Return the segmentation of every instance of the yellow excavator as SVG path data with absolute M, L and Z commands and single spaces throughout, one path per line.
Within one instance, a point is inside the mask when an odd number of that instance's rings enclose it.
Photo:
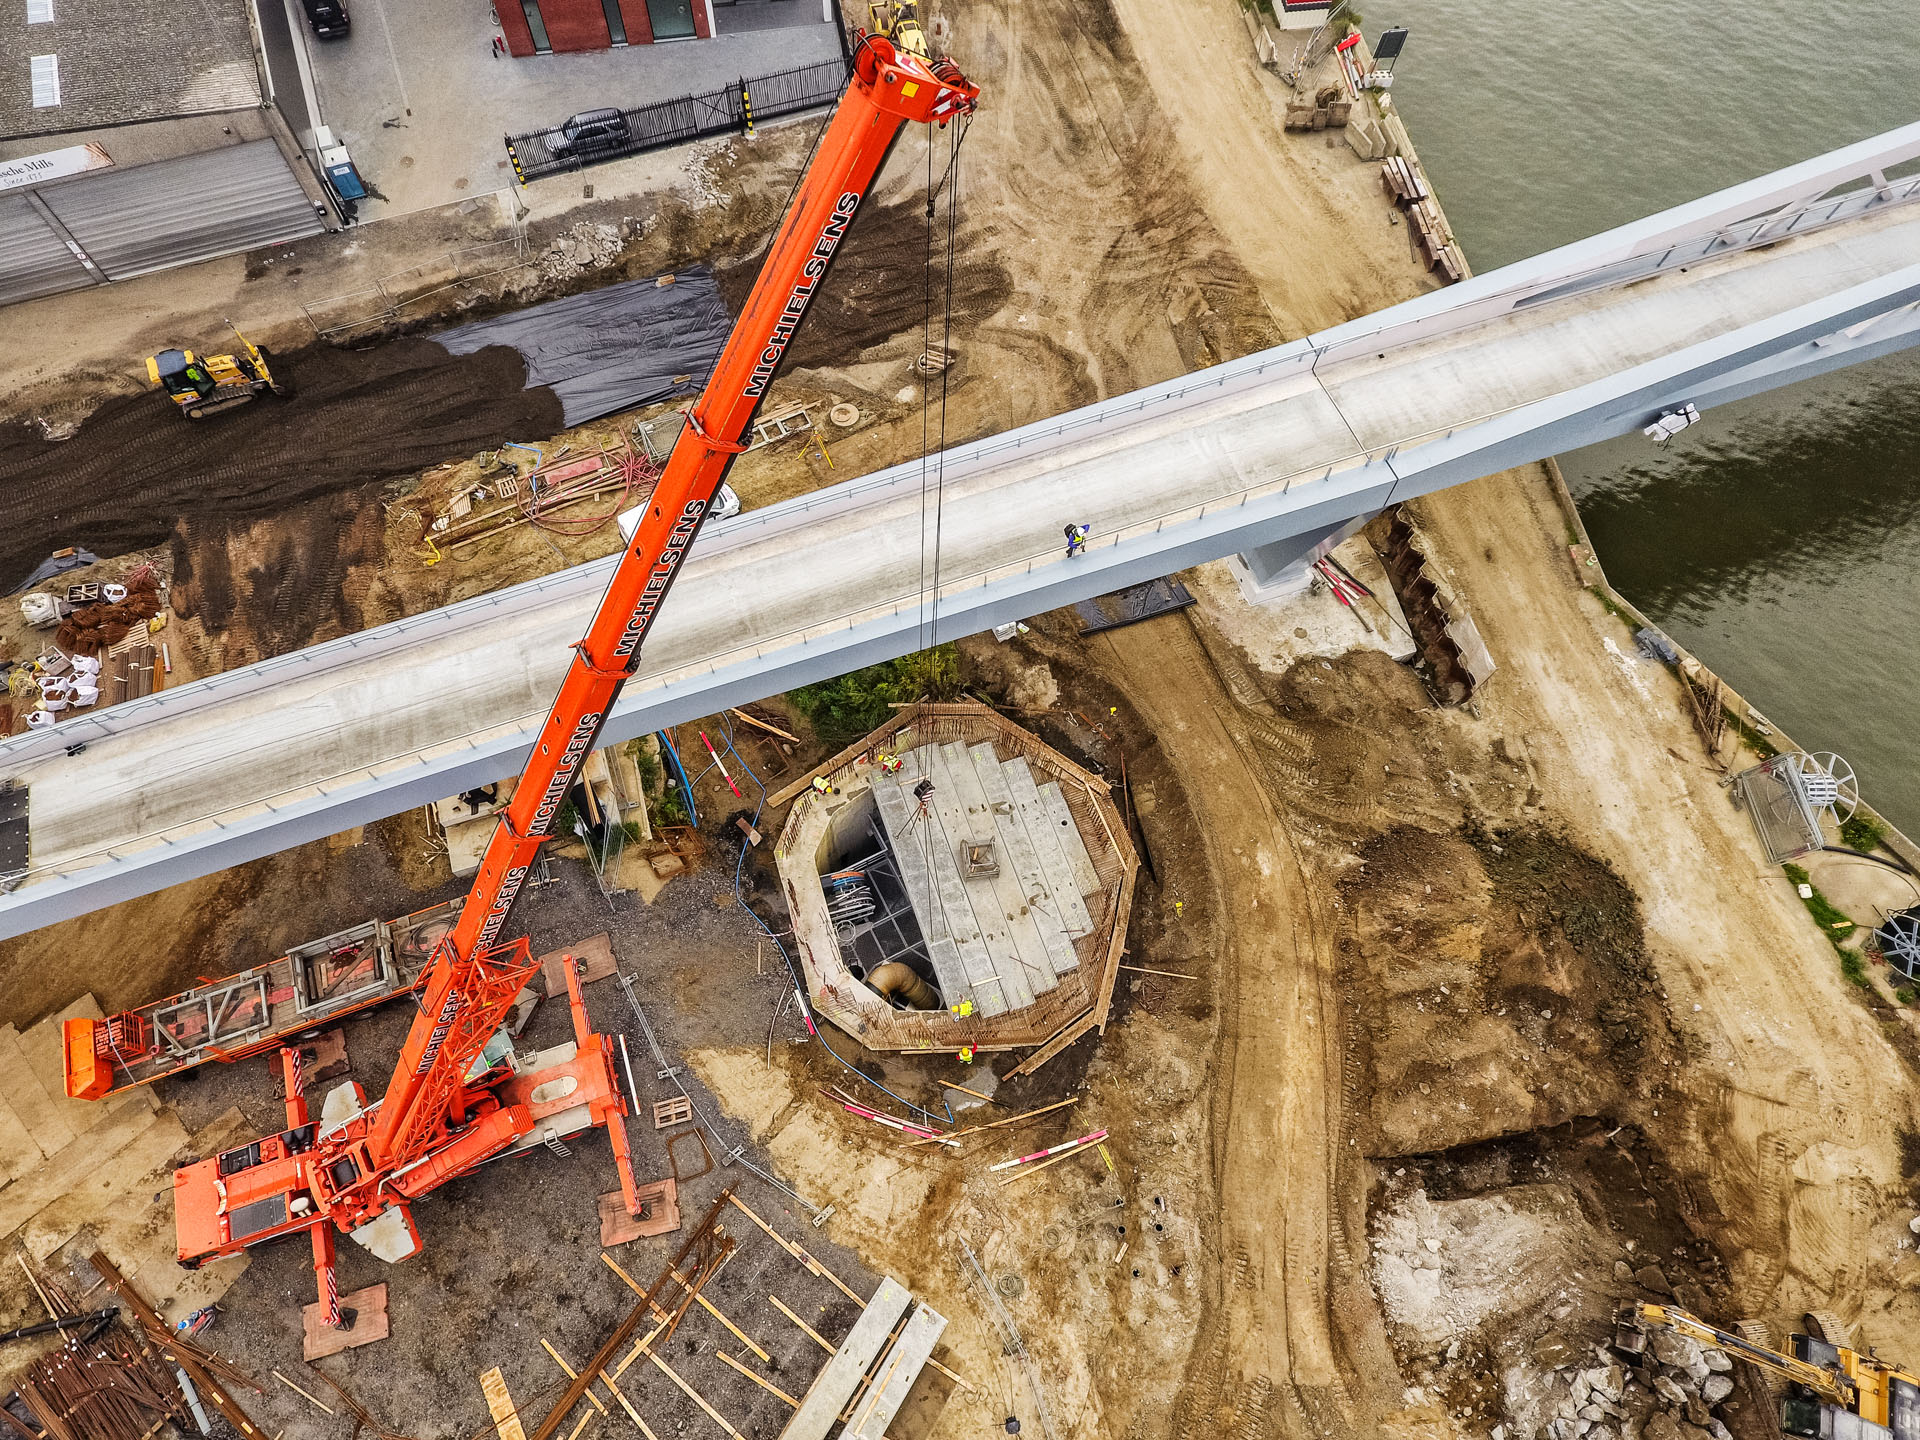
M 249 341 L 229 322 L 242 347 L 234 354 L 198 356 L 190 350 L 168 349 L 146 359 L 150 382 L 163 389 L 188 418 L 196 420 L 244 404 L 266 392 L 285 397 L 293 394 L 292 384 L 282 375 L 276 375 L 270 353 Z
M 1645 1352 L 1649 1331 L 1667 1330 L 1724 1352 L 1788 1383 L 1782 1403 L 1781 1429 L 1786 1435 L 1837 1440 L 1920 1440 L 1920 1378 L 1887 1363 L 1869 1351 L 1862 1353 L 1837 1342 L 1846 1337 L 1834 1322 L 1822 1316 L 1810 1316 L 1823 1335 L 1793 1334 L 1790 1355 L 1711 1325 L 1681 1308 L 1642 1302 L 1624 1307 L 1616 1316 L 1615 1348 L 1636 1356 Z

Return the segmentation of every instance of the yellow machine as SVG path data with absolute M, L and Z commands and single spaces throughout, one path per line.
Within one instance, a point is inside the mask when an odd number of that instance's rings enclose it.
M 268 391 L 284 397 L 292 394 L 292 385 L 274 373 L 269 353 L 234 330 L 242 349 L 233 355 L 197 356 L 191 350 L 165 349 L 145 361 L 150 382 L 162 388 L 190 420 L 239 406 Z
M 1618 1315 L 1614 1346 L 1632 1355 L 1644 1353 L 1649 1329 L 1666 1329 L 1739 1358 L 1789 1383 L 1782 1405 L 1781 1428 L 1786 1435 L 1854 1440 L 1920 1440 L 1920 1379 L 1868 1353 L 1858 1352 L 1827 1339 L 1794 1333 L 1790 1356 L 1722 1330 L 1677 1307 L 1642 1303 L 1626 1306 Z M 1823 1335 L 1836 1335 L 1832 1321 L 1822 1320 Z

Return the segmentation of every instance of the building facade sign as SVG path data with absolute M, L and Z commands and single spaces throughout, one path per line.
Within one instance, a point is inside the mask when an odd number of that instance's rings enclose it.
M 72 176 L 112 166 L 114 162 L 100 145 L 90 143 L 8 160 L 0 160 L 0 191 Z

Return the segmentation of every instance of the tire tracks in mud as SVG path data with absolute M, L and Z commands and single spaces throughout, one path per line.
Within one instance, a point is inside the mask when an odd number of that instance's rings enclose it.
M 1353 1084 L 1333 951 L 1335 930 L 1264 772 L 1261 739 L 1273 723 L 1235 698 L 1184 615 L 1111 632 L 1106 638 L 1116 681 L 1151 725 L 1185 782 L 1220 888 L 1204 902 L 1218 906 L 1224 943 L 1220 1077 L 1212 1150 L 1221 1217 L 1219 1278 L 1208 1323 L 1197 1337 L 1177 1412 L 1186 1428 L 1221 1428 L 1238 1437 L 1377 1434 L 1373 1370 L 1393 1376 L 1390 1356 L 1370 1354 L 1380 1322 L 1334 1324 L 1333 1294 L 1355 1295 L 1354 1247 L 1340 1229 L 1350 1208 L 1340 1197 L 1359 1176 L 1346 1168 L 1346 1096 Z M 1352 1374 L 1354 1349 L 1365 1353 L 1366 1378 Z

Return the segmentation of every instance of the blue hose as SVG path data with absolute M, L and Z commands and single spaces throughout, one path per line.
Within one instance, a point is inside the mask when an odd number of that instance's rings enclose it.
M 697 827 L 698 823 L 693 794 L 693 788 L 685 768 L 666 731 L 660 730 L 658 736 L 674 770 L 679 776 L 680 786 L 689 818 L 689 824 Z

